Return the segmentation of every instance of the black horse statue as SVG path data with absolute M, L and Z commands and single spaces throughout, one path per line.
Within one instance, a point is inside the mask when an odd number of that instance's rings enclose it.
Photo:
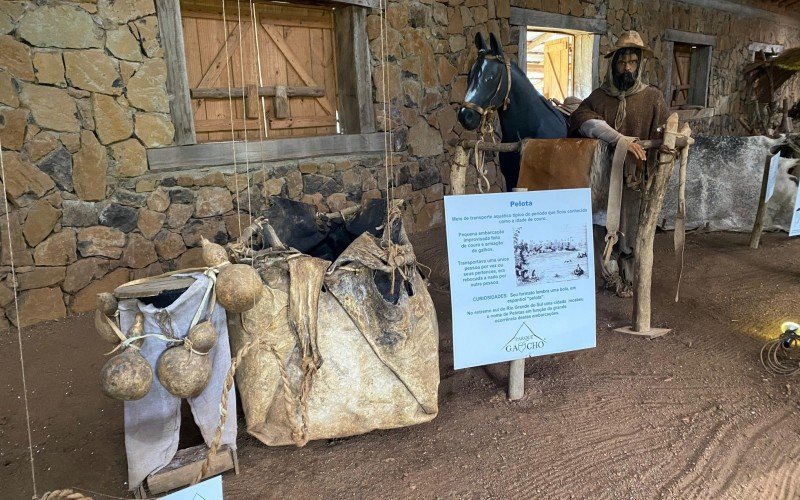
M 479 129 L 485 118 L 491 120 L 491 114 L 495 109 L 499 116 L 502 134 L 502 142 L 516 142 L 528 138 L 563 138 L 567 136 L 567 124 L 565 116 L 536 90 L 521 69 L 510 62 L 504 54 L 501 46 L 494 34 L 490 34 L 491 47 L 487 47 L 486 42 L 479 32 L 475 37 L 475 43 L 478 50 L 478 56 L 471 68 L 468 77 L 468 88 L 463 105 L 458 114 L 459 122 L 468 130 Z M 500 165 L 508 190 L 516 186 L 519 175 L 520 161 L 519 153 L 500 153 Z

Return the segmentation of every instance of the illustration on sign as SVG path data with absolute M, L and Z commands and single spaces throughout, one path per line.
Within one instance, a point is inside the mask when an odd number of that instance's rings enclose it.
M 461 368 L 586 348 L 595 346 L 595 325 L 594 268 L 590 189 L 571 189 L 445 197 L 446 225 L 451 286 L 455 368 Z

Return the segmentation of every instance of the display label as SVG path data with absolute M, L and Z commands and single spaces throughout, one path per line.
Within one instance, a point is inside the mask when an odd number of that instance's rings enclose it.
M 596 342 L 595 284 L 590 189 L 556 190 L 453 196 L 444 197 L 451 291 L 455 369 L 594 347 Z
M 800 235 L 800 189 L 799 187 L 795 200 L 792 219 L 789 231 L 789 237 Z
M 216 476 L 163 497 L 162 500 L 223 500 L 223 495 L 222 480 L 221 476 Z
M 765 199 L 765 203 L 769 201 L 772 196 L 774 192 L 777 174 L 780 164 L 780 152 L 771 157 L 768 175 L 767 184 L 766 194 Z

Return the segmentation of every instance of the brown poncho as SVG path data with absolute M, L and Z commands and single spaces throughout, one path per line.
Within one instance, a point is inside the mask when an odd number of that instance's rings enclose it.
M 666 123 L 667 115 L 667 107 L 662 94 L 656 87 L 648 86 L 637 93 L 626 97 L 626 107 L 625 114 L 621 126 L 615 130 L 626 136 L 635 137 L 643 140 L 660 138 L 660 134 L 656 129 Z M 600 119 L 605 121 L 613 127 L 620 103 L 619 99 L 608 94 L 601 87 L 593 91 L 588 98 L 584 100 L 576 111 L 571 114 L 569 125 L 570 136 L 579 135 L 578 130 L 585 121 L 592 119 Z

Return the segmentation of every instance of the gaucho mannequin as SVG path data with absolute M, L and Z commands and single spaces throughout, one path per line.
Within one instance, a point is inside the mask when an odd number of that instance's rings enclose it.
M 654 139 L 661 136 L 657 129 L 665 124 L 667 117 L 667 106 L 660 90 L 643 82 L 641 72 L 645 62 L 645 56 L 652 53 L 636 31 L 627 31 L 620 36 L 617 44 L 605 57 L 611 59 L 606 78 L 600 88 L 594 90 L 571 115 L 569 124 L 570 134 L 599 139 L 615 145 L 623 137 L 642 139 Z M 619 296 L 631 296 L 632 268 L 632 245 L 635 240 L 635 221 L 638 214 L 639 196 L 635 190 L 640 187 L 644 173 L 644 163 L 648 160 L 645 150 L 634 141 L 627 144 L 628 153 L 625 168 L 626 185 L 630 188 L 623 191 L 622 220 L 633 217 L 634 224 L 624 224 L 630 228 L 621 235 L 617 249 L 622 264 L 620 270 L 621 276 L 616 283 L 608 283 L 615 286 Z

